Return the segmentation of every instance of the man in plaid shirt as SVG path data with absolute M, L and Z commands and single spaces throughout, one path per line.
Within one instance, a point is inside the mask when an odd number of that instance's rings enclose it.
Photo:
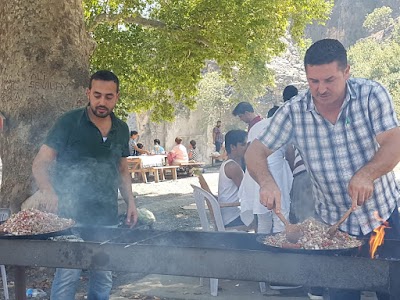
M 260 201 L 271 210 L 274 206 L 276 211 L 280 211 L 281 202 L 279 189 L 267 168 L 267 157 L 283 145 L 291 143 L 299 150 L 312 180 L 314 196 L 316 200 L 316 213 L 325 223 L 334 224 L 352 206 L 353 211 L 348 220 L 341 225 L 341 230 L 357 236 L 369 235 L 372 230 L 382 224 L 376 217 L 376 213 L 383 219 L 389 221 L 391 228 L 386 231 L 386 235 L 390 238 L 400 239 L 400 220 L 397 205 L 400 195 L 392 170 L 400 160 L 400 131 L 392 100 L 386 89 L 377 82 L 358 78 L 350 78 L 350 67 L 347 62 L 346 50 L 338 40 L 324 39 L 313 44 L 306 52 L 304 63 L 309 89 L 288 101 L 275 114 L 270 126 L 249 146 L 245 157 L 249 172 L 260 185 Z M 330 290 L 330 300 L 360 300 L 360 291 Z M 378 299 L 389 299 L 387 295 L 378 295 Z

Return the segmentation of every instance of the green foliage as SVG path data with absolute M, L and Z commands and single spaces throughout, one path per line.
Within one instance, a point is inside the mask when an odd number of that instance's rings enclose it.
M 233 85 L 240 81 L 240 86 L 249 97 L 253 98 L 260 95 L 271 82 L 273 78 L 264 63 L 284 50 L 284 45 L 280 39 L 288 29 L 295 41 L 300 41 L 305 27 L 315 19 L 325 20 L 333 5 L 333 0 L 271 0 L 267 1 L 251 0 L 158 0 L 111 0 L 105 1 L 83 0 L 87 27 L 97 43 L 97 47 L 91 59 L 92 71 L 105 68 L 113 70 L 120 78 L 122 94 L 118 109 L 120 113 L 132 111 L 151 111 L 152 119 L 157 121 L 173 119 L 176 107 L 183 105 L 190 108 L 194 107 L 198 84 L 201 78 L 200 71 L 208 59 L 214 59 L 221 69 L 222 76 Z
M 363 27 L 367 29 L 368 31 L 372 33 L 380 31 L 386 28 L 393 22 L 393 18 L 391 17 L 392 13 L 392 9 L 390 7 L 384 6 L 383 7 L 377 8 L 371 13 L 367 15 L 363 24 Z
M 204 123 L 207 124 L 214 123 L 218 120 L 212 118 L 213 116 L 219 119 L 227 112 L 230 107 L 230 99 L 231 89 L 226 82 L 217 71 L 206 73 L 200 81 L 198 85 L 198 89 L 199 93 L 195 98 L 197 102 L 203 109 L 205 118 Z
M 381 83 L 388 89 L 393 98 L 396 112 L 399 117 L 400 115 L 400 66 L 397 59 L 400 57 L 400 44 L 394 41 L 380 42 L 371 39 L 367 39 L 359 42 L 349 49 L 348 53 L 352 68 L 352 74 L 357 77 L 362 77 L 372 79 Z
M 306 39 L 303 39 L 303 43 L 301 44 L 299 44 L 298 48 L 299 52 L 299 56 L 303 59 L 307 50 L 312 44 L 312 39 L 308 38 L 304 38 Z

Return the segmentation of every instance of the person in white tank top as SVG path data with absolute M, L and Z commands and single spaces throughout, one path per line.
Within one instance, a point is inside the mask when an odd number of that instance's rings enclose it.
M 276 233 L 284 230 L 284 224 L 279 219 L 273 211 L 269 210 L 264 206 L 260 202 L 259 190 L 260 188 L 256 181 L 251 177 L 247 170 L 246 172 L 238 193 L 241 203 L 241 218 L 244 224 L 247 225 L 253 221 L 255 213 L 258 216 L 257 221 L 258 233 Z M 285 147 L 281 147 L 268 158 L 268 163 L 269 169 L 281 192 L 282 206 L 281 208 L 284 215 L 288 220 L 290 208 L 290 194 L 293 178 L 291 170 L 287 161 L 285 158 Z M 248 143 L 252 142 L 269 124 L 272 119 L 263 119 L 251 128 L 248 135 Z
M 242 167 L 244 154 L 247 148 L 247 133 L 242 130 L 230 130 L 225 136 L 225 145 L 228 157 L 226 161 L 222 163 L 219 173 L 218 192 L 218 202 L 222 204 L 231 203 L 235 203 L 239 205 L 239 199 L 238 192 L 244 173 Z M 243 225 L 240 219 L 240 209 L 238 205 L 234 207 L 222 207 L 221 210 L 222 217 L 225 227 Z

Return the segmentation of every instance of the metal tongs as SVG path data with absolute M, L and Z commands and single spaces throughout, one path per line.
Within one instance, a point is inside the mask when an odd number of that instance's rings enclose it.
M 276 214 L 283 223 L 284 223 L 285 227 L 286 239 L 291 243 L 297 243 L 299 239 L 303 236 L 303 232 L 300 226 L 300 225 L 295 224 L 291 224 L 284 216 L 282 213 L 276 213 L 275 211 Z
M 330 239 L 332 239 L 336 233 L 340 225 L 349 217 L 353 210 L 352 207 L 350 207 L 338 222 L 333 225 L 328 229 L 327 234 Z

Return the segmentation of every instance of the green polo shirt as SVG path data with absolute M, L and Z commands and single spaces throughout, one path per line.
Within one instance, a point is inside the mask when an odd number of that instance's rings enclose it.
M 90 225 L 114 225 L 118 223 L 118 188 L 120 181 L 119 165 L 121 157 L 129 157 L 129 130 L 127 124 L 120 120 L 112 113 L 112 126 L 105 142 L 100 131 L 90 120 L 87 111 L 87 107 L 69 111 L 58 119 L 45 140 L 45 144 L 57 151 L 57 157 L 52 174 L 52 182 L 59 199 L 59 215 L 73 219 L 79 223 Z

